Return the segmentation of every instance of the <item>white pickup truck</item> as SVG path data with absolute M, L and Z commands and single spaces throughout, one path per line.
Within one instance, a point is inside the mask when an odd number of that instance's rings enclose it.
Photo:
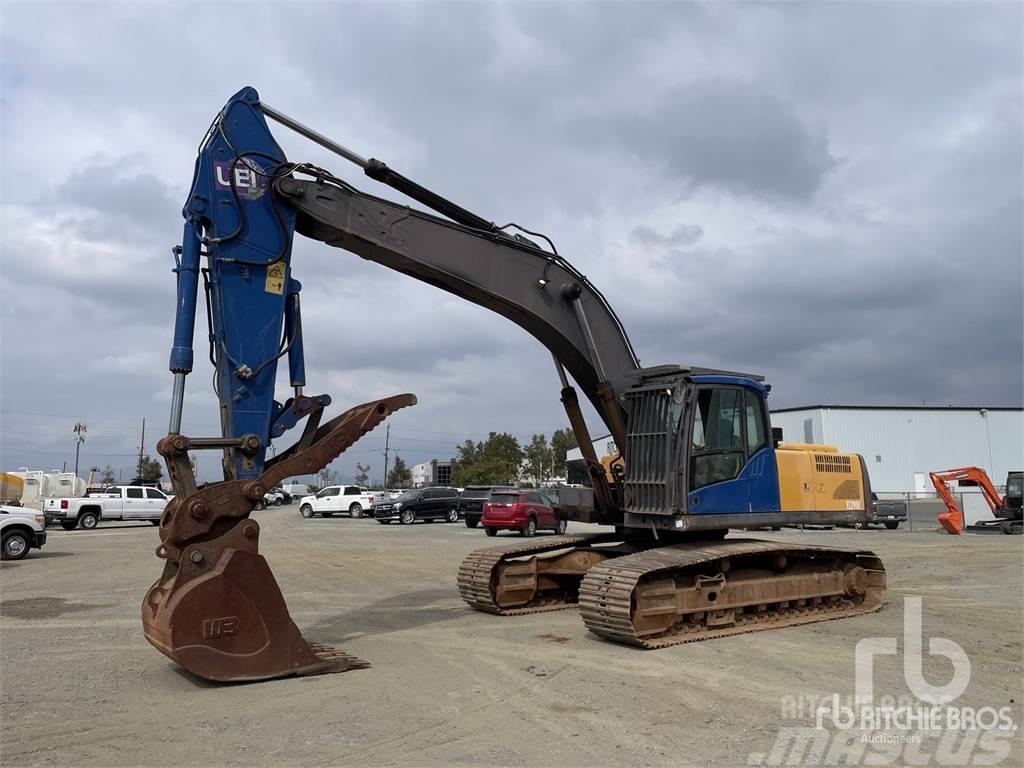
M 110 486 L 97 491 L 90 491 L 85 497 L 45 499 L 43 510 L 47 524 L 59 522 L 65 530 L 72 530 L 77 527 L 93 530 L 101 520 L 146 520 L 157 526 L 165 507 L 172 497 L 157 488 L 138 486 Z
M 46 537 L 44 517 L 34 509 L 14 506 L 2 505 L 0 509 L 0 560 L 19 560 L 25 557 L 31 548 L 40 548 L 46 543 Z

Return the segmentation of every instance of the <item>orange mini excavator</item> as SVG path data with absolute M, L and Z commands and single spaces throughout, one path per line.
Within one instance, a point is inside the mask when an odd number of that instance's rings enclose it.
M 953 535 L 959 535 L 964 527 L 963 515 L 951 493 L 948 483 L 952 481 L 979 487 L 986 502 L 990 508 L 995 519 L 981 527 L 997 525 L 1004 534 L 1018 535 L 1022 533 L 1022 511 L 1020 506 L 1012 503 L 1011 498 L 1014 494 L 1012 488 L 1015 482 L 1019 489 L 1022 473 L 1010 473 L 1007 482 L 1007 494 L 1005 498 L 999 494 L 985 470 L 977 467 L 964 467 L 928 473 L 935 488 L 946 507 L 946 511 L 938 515 L 938 521 L 944 530 Z

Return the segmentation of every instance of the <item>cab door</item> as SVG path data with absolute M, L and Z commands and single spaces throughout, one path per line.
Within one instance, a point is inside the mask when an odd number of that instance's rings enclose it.
M 167 502 L 167 498 L 160 490 L 152 488 L 145 488 L 145 506 L 142 515 L 145 519 L 150 520 L 159 519 Z
M 752 513 L 780 512 L 781 508 L 776 455 L 772 443 L 770 423 L 764 399 L 760 393 L 745 388 L 744 393 L 744 435 L 747 453 L 747 465 L 741 474 L 746 479 L 748 499 L 747 512 Z
M 419 504 L 417 511 L 417 517 L 424 518 L 430 518 L 439 516 L 440 502 L 438 491 L 429 489 L 423 491 L 420 497 Z
M 458 501 L 459 501 L 457 492 L 451 489 L 446 489 L 440 493 L 439 502 L 440 500 L 441 507 L 439 511 L 441 516 L 446 517 L 450 509 L 458 507 Z
M 770 443 L 770 432 L 762 394 L 737 385 L 700 385 L 695 392 L 690 439 L 689 480 L 689 511 L 693 514 L 744 514 L 778 511 L 778 484 L 774 453 Z
M 127 520 L 147 519 L 145 513 L 145 496 L 143 487 L 127 487 L 122 490 L 124 495 L 122 500 L 123 508 L 120 517 Z
M 548 528 L 554 528 L 556 523 L 554 518 L 553 509 L 548 504 L 546 499 L 542 493 L 530 493 L 530 499 L 534 506 L 536 519 L 539 527 Z
M 361 489 L 356 486 L 345 486 L 342 490 L 342 496 L 338 498 L 339 511 L 348 511 L 352 504 L 357 502 L 361 502 Z M 360 506 L 366 506 L 362 504 Z
M 316 511 L 321 512 L 333 512 L 337 510 L 340 491 L 340 487 L 329 487 L 320 491 L 317 495 L 313 506 Z

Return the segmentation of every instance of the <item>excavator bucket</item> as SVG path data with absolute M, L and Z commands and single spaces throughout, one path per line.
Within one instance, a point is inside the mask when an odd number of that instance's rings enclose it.
M 167 561 L 162 576 L 149 588 L 142 606 L 144 635 L 151 644 L 190 673 L 211 681 L 251 681 L 296 675 L 322 674 L 366 667 L 370 664 L 331 647 L 306 641 L 291 619 L 282 594 L 265 558 L 258 552 L 260 525 L 247 517 L 266 489 L 290 476 L 316 472 L 397 409 L 416 402 L 409 393 L 355 407 L 320 428 L 306 446 L 303 441 L 279 456 L 256 481 L 226 481 L 208 485 L 186 496 L 176 496 L 167 506 L 161 521 L 161 542 L 156 554 Z M 187 452 L 189 439 L 171 435 L 158 447 L 167 458 L 172 477 L 180 474 L 181 456 Z
M 367 662 L 325 646 L 307 642 L 292 621 L 281 592 L 265 558 L 257 552 L 259 525 L 248 519 L 220 539 L 186 548 L 177 567 L 170 562 L 164 576 L 150 588 L 143 605 L 143 622 L 146 639 L 183 668 L 204 679 L 216 681 L 240 681 L 337 672 L 369 666 Z
M 963 515 L 955 506 L 938 515 L 937 519 L 941 527 L 948 533 L 952 535 L 960 535 L 963 528 Z

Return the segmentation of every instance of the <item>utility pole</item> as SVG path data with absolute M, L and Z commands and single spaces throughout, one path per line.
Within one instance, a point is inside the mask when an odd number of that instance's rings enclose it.
M 384 477 L 382 485 L 386 490 L 388 483 L 388 470 L 389 448 L 389 442 L 390 424 L 387 424 L 386 433 L 386 441 L 384 453 L 385 454 L 384 471 Z
M 73 426 L 74 439 L 76 446 L 74 473 L 76 478 L 78 476 L 79 462 L 79 453 L 81 443 L 85 441 L 85 434 L 87 431 L 87 427 L 84 423 L 78 422 Z
M 139 453 L 138 465 L 136 473 L 138 477 L 137 479 L 141 481 L 141 477 L 143 466 L 144 440 L 145 440 L 145 417 L 142 421 L 141 435 Z

